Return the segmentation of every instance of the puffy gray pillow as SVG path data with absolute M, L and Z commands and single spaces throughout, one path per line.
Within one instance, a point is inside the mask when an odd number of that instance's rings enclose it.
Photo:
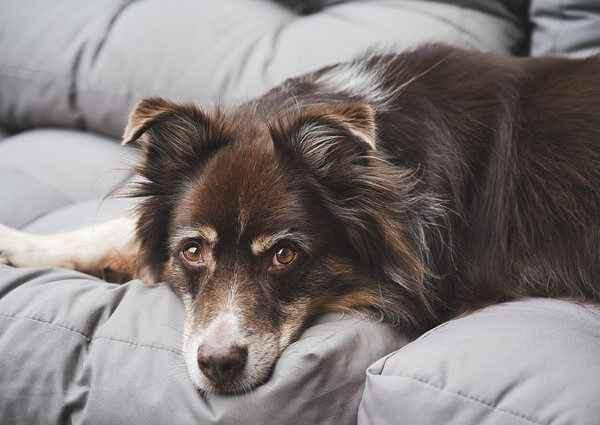
M 600 2 L 596 0 L 532 0 L 530 7 L 530 20 L 533 24 L 530 55 L 537 56 L 552 54 L 564 54 L 572 56 L 586 56 L 600 53 Z
M 120 138 L 130 107 L 142 96 L 156 95 L 211 104 L 219 97 L 224 104 L 237 103 L 249 97 L 258 95 L 287 78 L 353 57 L 371 47 L 405 49 L 425 42 L 440 41 L 474 49 L 510 52 L 520 46 L 525 37 L 520 24 L 503 12 L 504 7 L 470 8 L 471 2 L 439 2 L 415 0 L 396 1 L 386 0 L 354 1 L 335 4 L 309 16 L 302 16 L 275 2 L 238 0 L 204 2 L 181 0 L 176 3 L 161 1 L 107 0 L 82 2 L 78 0 L 13 0 L 0 2 L 0 125 L 14 130 L 43 125 L 58 125 L 88 129 Z
M 77 423 L 112 424 L 321 424 L 325 423 L 354 424 L 368 364 L 406 343 L 390 326 L 351 316 L 327 315 L 317 320 L 284 353 L 278 362 L 269 381 L 252 392 L 236 396 L 223 396 L 198 393 L 189 379 L 181 351 L 183 316 L 181 303 L 165 285 L 147 285 L 137 280 L 124 285 L 109 284 L 76 272 L 66 270 L 22 269 L 0 266 L 0 424 L 54 424 Z
M 530 299 L 488 307 L 469 316 L 448 322 L 432 330 L 417 340 L 377 362 L 369 368 L 367 381 L 359 412 L 358 424 L 463 425 L 467 424 L 490 425 L 537 425 L 548 424 L 597 425 L 600 421 L 600 306 L 589 306 L 551 299 Z

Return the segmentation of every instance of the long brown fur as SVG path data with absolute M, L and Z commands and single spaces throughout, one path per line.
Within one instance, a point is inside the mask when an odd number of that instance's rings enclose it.
M 145 261 L 179 293 L 203 299 L 226 288 L 232 274 L 192 276 L 177 265 L 177 254 L 169 246 L 171 231 L 179 225 L 196 226 L 211 222 L 224 244 L 216 264 L 243 272 L 250 282 L 267 282 L 243 290 L 250 318 L 284 324 L 294 306 L 308 312 L 299 321 L 324 310 L 346 311 L 351 308 L 366 311 L 415 335 L 447 319 L 483 305 L 525 296 L 557 297 L 598 302 L 600 296 L 600 59 L 523 59 L 471 52 L 434 44 L 396 55 L 368 56 L 287 81 L 260 98 L 236 108 L 212 113 L 154 98 L 142 101 L 132 115 L 125 142 L 144 136 L 145 160 L 137 171 L 147 180 L 138 187 L 137 196 L 143 197 L 137 233 Z M 298 228 L 306 240 L 301 263 L 291 268 L 284 278 L 265 275 L 238 251 L 245 237 L 266 229 L 275 222 Z M 346 71 L 377 79 L 377 92 L 359 92 L 336 77 Z M 243 227 L 237 222 L 242 210 L 246 216 Z

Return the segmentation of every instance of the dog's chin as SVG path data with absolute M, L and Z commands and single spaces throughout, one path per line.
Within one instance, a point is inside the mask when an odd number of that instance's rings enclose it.
M 199 369 L 189 371 L 191 380 L 198 389 L 206 393 L 231 394 L 240 394 L 251 390 L 262 384 L 268 377 L 268 373 L 266 378 L 262 380 L 253 380 L 245 374 L 233 380 L 219 383 L 214 382 L 205 377 Z
M 234 379 L 222 382 L 215 382 L 207 378 L 200 370 L 197 366 L 187 364 L 190 378 L 194 385 L 200 390 L 207 393 L 236 394 L 247 392 L 263 384 L 269 377 L 271 373 L 273 364 L 263 370 L 257 370 L 254 366 L 254 374 L 247 370 Z

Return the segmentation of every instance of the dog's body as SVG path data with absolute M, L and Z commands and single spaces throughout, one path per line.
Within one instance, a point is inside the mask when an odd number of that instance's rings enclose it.
M 181 105 L 154 98 L 142 101 L 131 116 L 123 142 L 141 139 L 146 158 L 137 171 L 146 180 L 135 188 L 135 195 L 143 198 L 136 218 L 137 230 L 115 242 L 119 249 L 75 255 L 84 246 L 77 234 L 48 237 L 50 241 L 0 228 L 0 249 L 8 262 L 17 265 L 64 265 L 90 272 L 107 267 L 153 280 L 166 280 L 185 303 L 187 312 L 185 354 L 192 379 L 200 388 L 227 391 L 245 390 L 265 380 L 273 363 L 310 317 L 325 311 L 362 310 L 396 325 L 413 336 L 443 321 L 480 306 L 522 296 L 542 296 L 600 302 L 600 58 L 571 60 L 558 58 L 522 59 L 467 52 L 437 44 L 397 55 L 369 56 L 287 81 L 264 96 L 225 113 L 205 114 L 192 105 Z M 69 249 L 57 247 L 61 237 L 73 242 Z M 110 233 L 110 222 L 100 233 Z

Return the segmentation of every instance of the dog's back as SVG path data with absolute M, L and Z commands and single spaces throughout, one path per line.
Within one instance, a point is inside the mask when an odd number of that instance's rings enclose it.
M 414 173 L 418 189 L 412 193 L 422 202 L 421 220 L 412 220 L 413 233 L 420 235 L 419 249 L 434 282 L 430 283 L 443 315 L 506 298 L 530 295 L 600 300 L 600 83 L 600 58 L 575 59 L 555 58 L 513 58 L 466 51 L 441 45 L 430 45 L 399 55 L 367 56 L 351 63 L 329 67 L 310 75 L 289 81 L 262 101 L 272 110 L 272 97 L 292 99 L 297 104 L 340 102 L 355 98 L 369 102 L 376 110 L 377 149 L 387 161 Z

